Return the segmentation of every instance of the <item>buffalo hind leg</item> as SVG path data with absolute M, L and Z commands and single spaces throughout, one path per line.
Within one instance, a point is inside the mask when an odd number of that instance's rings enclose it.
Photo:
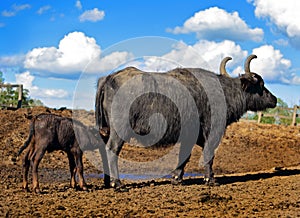
M 180 145 L 179 155 L 178 160 L 178 165 L 174 171 L 173 171 L 171 175 L 172 175 L 172 184 L 181 184 L 183 179 L 184 171 L 184 169 L 186 165 L 189 161 L 191 154 L 191 153 L 193 146 L 184 146 Z
M 110 186 L 114 188 L 118 188 L 122 186 L 120 179 L 119 180 L 118 161 L 118 156 L 122 148 L 124 141 L 121 139 L 119 137 L 115 132 L 116 131 L 112 131 L 106 145 L 106 151 L 108 164 L 109 166 Z
M 183 164 L 178 165 L 174 171 L 172 173 L 172 181 L 171 181 L 173 185 L 181 184 L 183 180 L 184 170 L 184 169 L 186 165 L 189 161 L 191 155 L 189 155 L 189 157 L 185 160 L 181 163 Z
M 101 155 L 103 166 L 104 180 L 104 184 L 106 188 L 110 188 L 110 184 L 109 167 L 107 156 L 106 150 L 106 146 L 108 139 L 108 137 L 105 137 L 105 138 L 101 136 L 105 144 L 103 145 L 105 146 L 102 146 L 102 142 L 99 147 L 99 151 Z

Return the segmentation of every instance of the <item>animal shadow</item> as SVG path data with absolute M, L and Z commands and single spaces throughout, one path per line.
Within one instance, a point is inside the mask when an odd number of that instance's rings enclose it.
M 234 175 L 218 176 L 216 177 L 216 181 L 218 185 L 222 185 L 231 184 L 239 182 L 256 181 L 262 179 L 268 179 L 274 177 L 279 177 L 296 175 L 300 174 L 300 169 L 285 169 L 283 170 L 275 170 L 271 172 L 269 172 L 247 173 L 242 175 Z M 120 192 L 126 192 L 130 190 L 130 189 L 134 189 L 147 187 L 160 186 L 173 184 L 171 179 L 167 180 L 166 178 L 165 180 L 157 181 L 154 180 L 142 182 L 136 182 L 124 184 L 124 185 L 115 191 Z M 205 183 L 203 179 L 203 177 L 198 177 L 194 178 L 190 178 L 184 179 L 181 185 L 185 186 L 196 185 L 204 185 Z
M 235 183 L 240 182 L 254 181 L 262 179 L 268 179 L 274 177 L 291 176 L 300 174 L 300 169 L 286 169 L 282 170 L 275 170 L 271 172 L 260 172 L 251 174 L 253 173 L 248 173 L 241 175 L 231 175 L 216 177 L 216 181 L 221 185 L 231 184 Z M 184 181 L 183 185 L 187 185 L 204 184 L 203 179 L 204 178 L 191 178 L 184 180 Z

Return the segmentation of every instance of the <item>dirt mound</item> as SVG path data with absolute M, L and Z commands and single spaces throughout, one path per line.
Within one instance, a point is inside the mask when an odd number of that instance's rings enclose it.
M 159 179 L 147 181 L 125 181 L 127 192 L 118 193 L 110 189 L 104 189 L 102 179 L 87 176 L 101 174 L 88 160 L 84 159 L 85 171 L 90 189 L 89 193 L 68 189 L 69 179 L 68 163 L 66 155 L 62 152 L 55 152 L 45 155 L 39 167 L 40 183 L 43 195 L 24 193 L 21 188 L 21 160 L 14 160 L 19 148 L 27 138 L 29 129 L 29 121 L 24 114 L 34 115 L 42 113 L 53 113 L 70 117 L 74 115 L 87 125 L 94 125 L 94 112 L 80 111 L 73 112 L 67 109 L 56 110 L 43 107 L 29 109 L 20 109 L 16 111 L 0 110 L 0 154 L 1 158 L 0 167 L 0 190 L 0 217 L 33 216 L 67 217 L 86 216 L 136 216 L 140 217 L 159 216 L 198 216 L 206 217 L 237 216 L 241 217 L 258 216 L 287 216 L 296 217 L 300 215 L 300 127 L 258 124 L 239 122 L 228 127 L 217 152 L 214 167 L 216 173 L 222 186 L 216 187 L 207 187 L 203 185 L 201 177 L 186 178 L 183 186 L 173 186 L 168 179 Z M 121 157 L 131 160 L 140 161 L 154 160 L 169 150 L 139 148 L 127 144 L 122 151 Z M 199 160 L 202 154 L 201 148 L 194 147 L 191 159 L 187 166 L 187 172 L 204 172 L 199 165 Z

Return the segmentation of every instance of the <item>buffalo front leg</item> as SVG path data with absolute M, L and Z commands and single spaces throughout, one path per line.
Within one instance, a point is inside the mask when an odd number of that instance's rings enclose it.
M 208 162 L 204 163 L 205 174 L 204 179 L 205 184 L 210 186 L 217 185 L 218 185 L 215 180 L 213 171 L 212 167 L 214 158 L 214 155 Z

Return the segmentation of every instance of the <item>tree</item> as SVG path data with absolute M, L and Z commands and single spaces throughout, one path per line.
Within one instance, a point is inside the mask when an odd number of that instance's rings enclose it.
M 18 102 L 19 92 L 19 90 L 9 86 L 5 87 L 0 87 L 0 106 L 17 106 Z M 44 106 L 44 105 L 41 100 L 33 99 L 30 98 L 28 89 L 23 89 L 22 98 L 22 106 L 28 107 L 37 106 Z M 3 74 L 0 70 L 0 85 L 5 83 L 4 82 Z
M 4 82 L 3 74 L 0 70 L 0 84 L 3 84 Z

